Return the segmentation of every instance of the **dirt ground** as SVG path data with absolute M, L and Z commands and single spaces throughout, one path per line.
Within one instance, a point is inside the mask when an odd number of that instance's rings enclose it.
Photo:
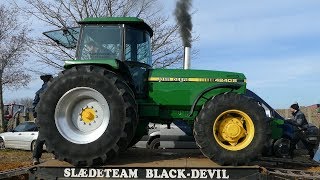
M 7 149 L 4 149 L 0 150 L 0 172 L 3 171 L 18 168 L 32 166 L 32 152 L 30 151 L 19 150 Z M 54 157 L 53 154 L 48 153 L 44 152 L 42 156 L 41 161 L 46 161 L 51 159 Z

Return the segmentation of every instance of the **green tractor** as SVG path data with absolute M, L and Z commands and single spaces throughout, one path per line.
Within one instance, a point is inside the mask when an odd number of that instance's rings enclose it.
M 245 96 L 246 88 L 246 78 L 242 73 L 201 70 L 167 69 L 153 69 L 151 65 L 152 59 L 150 41 L 154 31 L 141 19 L 130 17 L 107 17 L 105 18 L 87 18 L 79 22 L 80 27 L 47 32 L 43 33 L 59 44 L 69 48 L 76 48 L 76 60 L 65 61 L 65 70 L 48 83 L 48 88 L 41 95 L 37 108 L 40 131 L 40 138 L 45 139 L 48 152 L 53 152 L 58 159 L 67 161 L 75 165 L 89 165 L 105 163 L 137 142 L 146 132 L 146 128 L 149 122 L 162 123 L 169 123 L 175 120 L 184 120 L 193 125 L 195 139 L 202 153 L 213 161 L 223 165 L 240 165 L 245 164 L 260 155 L 270 135 L 267 116 L 262 106 L 253 98 Z

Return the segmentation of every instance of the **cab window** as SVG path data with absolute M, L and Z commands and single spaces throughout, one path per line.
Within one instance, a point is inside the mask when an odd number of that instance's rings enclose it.
M 151 48 L 150 41 L 150 35 L 145 31 L 138 30 L 133 28 L 128 28 L 126 29 L 125 46 L 125 60 L 128 61 L 135 61 L 146 64 L 151 65 L 151 51 L 150 46 Z
M 109 26 L 99 25 L 85 25 L 82 29 L 80 43 L 79 41 L 79 46 L 78 51 L 75 58 L 82 60 L 89 60 L 110 59 L 121 59 L 122 46 L 121 39 L 121 26 L 113 26 L 107 25 Z

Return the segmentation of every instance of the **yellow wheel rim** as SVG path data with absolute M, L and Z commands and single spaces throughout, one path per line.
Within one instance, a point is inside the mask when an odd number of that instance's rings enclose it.
M 228 150 L 233 151 L 238 151 L 243 149 L 247 147 L 252 141 L 254 136 L 255 130 L 254 125 L 252 120 L 247 114 L 242 111 L 238 110 L 227 110 L 220 114 L 216 119 L 213 125 L 213 134 L 216 141 L 220 146 Z

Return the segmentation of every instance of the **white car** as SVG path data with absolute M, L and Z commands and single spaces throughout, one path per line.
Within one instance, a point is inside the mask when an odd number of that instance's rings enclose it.
M 160 144 L 159 148 L 165 148 L 186 149 L 196 149 L 198 148 L 195 142 L 195 140 L 193 136 L 193 132 L 192 128 L 186 121 L 182 120 L 177 120 L 172 122 L 169 126 L 167 125 L 160 125 Z
M 34 122 L 28 121 L 29 122 L 24 122 L 20 124 L 16 127 L 10 132 L 1 133 L 0 136 L 0 149 L 8 148 L 17 149 L 29 150 L 33 151 L 36 139 L 37 139 L 38 135 L 38 129 Z
M 185 121 L 181 120 L 176 120 L 169 125 L 165 124 L 156 124 L 150 123 L 149 126 L 149 135 L 143 136 L 141 140 L 135 145 L 135 147 L 142 148 L 157 149 L 162 148 L 191 149 L 197 148 L 193 135 L 191 126 L 186 123 Z

